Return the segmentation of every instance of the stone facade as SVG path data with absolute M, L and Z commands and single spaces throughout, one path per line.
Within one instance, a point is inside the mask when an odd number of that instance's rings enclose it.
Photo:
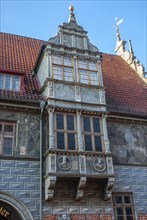
M 19 203 L 23 203 L 26 208 L 27 206 L 27 208 L 33 217 L 34 220 L 39 220 L 40 218 L 39 210 L 40 204 L 40 189 L 39 185 L 40 175 L 39 177 L 40 171 L 40 162 L 36 160 L 27 160 L 29 159 L 23 160 L 21 157 L 21 160 L 15 159 L 11 160 L 3 159 L 0 160 L 0 171 L 1 175 L 0 180 L 1 178 L 0 187 L 0 199 L 1 197 L 1 193 L 6 193 L 7 196 L 12 197 L 19 201 Z M 29 216 L 28 215 L 28 220 L 29 220 Z M 21 213 L 24 214 L 26 213 Z

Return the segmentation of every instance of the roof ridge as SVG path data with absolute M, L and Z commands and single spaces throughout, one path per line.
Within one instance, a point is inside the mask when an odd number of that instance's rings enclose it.
M 4 32 L 0 32 L 0 34 L 11 35 L 12 36 L 19 37 L 23 38 L 30 39 L 34 40 L 39 41 L 47 42 L 47 40 L 44 40 L 31 37 L 21 35 L 15 34 Z

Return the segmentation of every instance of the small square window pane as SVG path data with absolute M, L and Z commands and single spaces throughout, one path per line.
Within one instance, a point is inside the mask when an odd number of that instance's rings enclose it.
M 66 119 L 67 117 L 67 130 L 74 130 L 74 116 L 72 115 L 67 115 Z
M 62 67 L 60 66 L 53 65 L 53 69 L 54 79 L 61 80 L 62 80 Z
M 3 89 L 10 90 L 11 90 L 12 84 L 11 86 L 12 82 L 12 76 L 8 75 L 5 75 L 5 88 Z
M 122 207 L 118 207 L 117 209 L 116 207 L 117 215 L 123 215 L 123 208 Z
M 72 66 L 72 61 L 71 57 L 64 57 L 64 65 L 67 66 Z
M 97 70 L 96 63 L 97 62 L 91 62 L 93 61 L 89 62 L 89 69 L 92 70 Z
M 94 132 L 100 133 L 100 125 L 99 118 L 97 118 L 93 117 L 93 126 Z
M 73 78 L 72 75 L 73 77 L 72 72 L 72 68 L 66 67 L 64 69 L 64 80 L 67 81 L 73 81 Z
M 132 208 L 131 207 L 127 207 L 125 208 L 126 212 L 126 215 L 132 215 Z
M 96 136 L 95 134 L 94 138 L 95 144 L 95 150 L 101 152 L 102 152 L 102 147 L 101 140 L 101 136 Z
M 83 119 L 84 127 L 84 131 L 91 132 L 90 121 L 90 117 L 88 117 L 84 116 Z
M 0 74 L 0 89 L 3 89 L 4 77 L 4 75 L 2 74 Z
M 90 84 L 93 85 L 98 85 L 98 76 L 97 72 L 89 72 L 90 80 Z
M 13 130 L 13 125 L 5 125 L 4 128 L 4 132 L 11 132 L 12 134 Z
M 133 216 L 126 216 L 126 220 L 133 220 Z
M 71 150 L 75 150 L 75 134 L 68 133 L 67 135 L 68 137 L 68 149 Z
M 120 196 L 115 196 L 115 203 L 118 204 L 122 204 L 122 197 Z
M 91 135 L 84 135 L 85 141 L 85 151 L 92 151 L 92 144 Z
M 64 129 L 64 121 L 63 114 L 56 114 L 56 123 L 57 129 Z
M 18 76 L 13 76 L 12 90 L 17 91 L 19 91 L 19 87 L 20 77 Z
M 129 204 L 131 203 L 131 199 L 130 196 L 124 196 L 124 203 Z
M 62 65 L 62 57 L 60 56 L 54 55 L 53 58 L 53 63 L 55 64 Z
M 80 80 L 81 83 L 88 84 L 88 74 L 86 70 L 79 70 Z
M 87 69 L 87 64 L 86 60 L 78 60 L 78 64 L 79 68 Z
M 124 217 L 122 216 L 117 216 L 117 220 L 124 220 Z
M 4 137 L 4 143 L 3 150 L 3 154 L 8 155 L 12 155 L 12 151 L 13 139 L 12 137 Z
M 64 149 L 65 148 L 64 137 L 64 133 L 60 132 L 57 132 L 57 148 L 60 149 Z

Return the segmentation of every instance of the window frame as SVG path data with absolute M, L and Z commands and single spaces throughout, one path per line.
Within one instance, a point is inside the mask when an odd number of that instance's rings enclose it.
M 94 85 L 97 86 L 99 85 L 98 69 L 98 63 L 94 61 L 78 59 L 77 61 L 78 71 L 78 81 L 83 84 L 86 84 L 94 86 Z M 97 80 L 91 80 L 91 76 L 90 73 L 95 73 L 97 78 Z M 86 63 L 86 67 L 81 67 L 80 65 L 80 61 L 84 61 Z M 90 64 L 91 62 L 95 63 L 96 69 L 94 69 L 90 68 L 91 65 Z M 81 76 L 85 76 L 83 75 L 85 74 L 81 74 L 83 72 L 85 71 L 86 75 L 85 79 L 84 77 L 82 77 L 82 81 L 81 79 Z M 83 81 L 85 81 L 83 80 L 88 81 L 88 83 L 84 82 L 81 82 Z M 81 70 L 81 73 L 80 72 Z M 95 83 L 92 83 L 93 82 Z
M 113 205 L 115 218 L 116 220 L 118 219 L 117 208 L 122 208 L 123 212 L 123 215 L 118 215 L 123 217 L 123 220 L 127 220 L 127 216 L 125 208 L 126 210 L 127 206 L 129 209 L 130 207 L 132 211 L 132 215 L 127 215 L 132 217 L 132 220 L 135 220 L 134 204 L 133 198 L 133 194 L 131 193 L 113 193 Z M 116 196 L 120 196 L 122 201 L 121 203 L 116 203 L 115 198 Z M 128 196 L 129 197 L 131 202 L 129 203 L 125 203 L 125 199 L 124 201 L 125 196 Z
M 70 113 L 66 112 L 55 112 L 54 116 L 55 116 L 54 124 L 55 140 L 55 145 L 57 150 L 66 151 L 64 150 L 68 151 L 66 150 L 72 151 L 76 151 L 77 149 L 77 142 L 78 144 L 77 135 L 77 131 L 76 116 L 75 114 L 68 112 Z M 65 146 L 64 149 L 62 149 L 58 148 L 57 137 L 57 133 L 60 132 L 64 134 L 64 142 Z M 75 140 L 75 149 L 72 149 L 72 150 L 68 148 L 68 134 L 74 134 Z M 68 130 L 67 127 L 67 115 L 72 115 L 74 120 L 74 130 Z M 57 127 L 57 123 L 56 118 L 58 113 L 59 114 L 63 115 L 64 129 L 58 129 Z
M 69 56 L 65 56 L 56 54 L 53 54 L 52 57 L 52 75 L 53 79 L 58 80 L 64 81 L 69 82 L 73 82 L 74 80 L 74 64 L 73 57 Z M 58 76 L 57 75 L 56 73 L 55 75 L 54 68 L 62 69 L 61 70 L 61 73 L 60 71 L 58 72 L 62 74 L 58 74 L 59 77 L 60 75 L 59 79 L 54 77 L 56 76 L 54 75 Z M 67 77 L 65 74 L 68 72 L 64 70 L 68 69 L 67 68 L 71 69 L 71 74 L 70 78 L 69 76 Z M 61 63 L 54 62 L 54 57 L 58 57 L 61 58 Z M 70 58 L 71 60 L 71 65 L 66 64 L 68 63 L 67 61 L 65 64 L 66 59 L 66 58 Z M 66 78 L 69 78 L 71 80 L 66 80 Z
M 2 126 L 2 130 L 0 132 L 1 143 L 0 144 L 0 155 L 3 156 L 13 156 L 14 154 L 15 141 L 17 140 L 15 140 L 16 136 L 16 122 L 0 121 L 0 123 Z M 7 138 L 12 138 L 12 147 L 11 145 L 12 150 L 12 154 L 5 154 L 4 151 L 4 140 L 5 136 Z M 4 130 L 4 129 L 6 125 L 11 125 L 13 127 L 13 131 L 12 132 L 8 132 Z
M 3 76 L 2 83 L 2 85 L 0 85 L 1 86 L 0 88 L 1 90 L 5 90 L 19 92 L 21 87 L 21 76 L 17 74 L 4 73 L 0 73 L 0 76 Z M 13 87 L 15 82 L 15 77 L 18 77 L 18 86 L 15 86 L 16 88 Z M 9 86 L 8 88 L 7 81 L 7 77 L 10 77 L 10 81 Z
M 87 152 L 98 152 L 102 153 L 103 151 L 103 136 L 102 121 L 100 116 L 88 115 L 84 114 L 83 116 L 82 114 L 82 134 L 83 138 L 84 150 Z M 85 135 L 89 135 L 91 136 L 92 150 L 90 151 L 86 150 L 85 145 Z M 91 131 L 84 131 L 84 117 L 89 117 L 90 119 L 90 125 Z M 101 138 L 101 149 L 102 149 L 101 151 L 97 151 L 96 148 L 94 137 L 97 136 Z M 99 119 L 100 132 L 95 132 L 94 129 L 93 118 L 95 118 Z

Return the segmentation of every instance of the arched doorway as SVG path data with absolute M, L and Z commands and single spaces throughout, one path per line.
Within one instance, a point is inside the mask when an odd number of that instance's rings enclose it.
M 0 220 L 29 220 L 33 220 L 33 218 L 31 214 L 24 204 L 22 202 L 8 194 L 0 192 Z

